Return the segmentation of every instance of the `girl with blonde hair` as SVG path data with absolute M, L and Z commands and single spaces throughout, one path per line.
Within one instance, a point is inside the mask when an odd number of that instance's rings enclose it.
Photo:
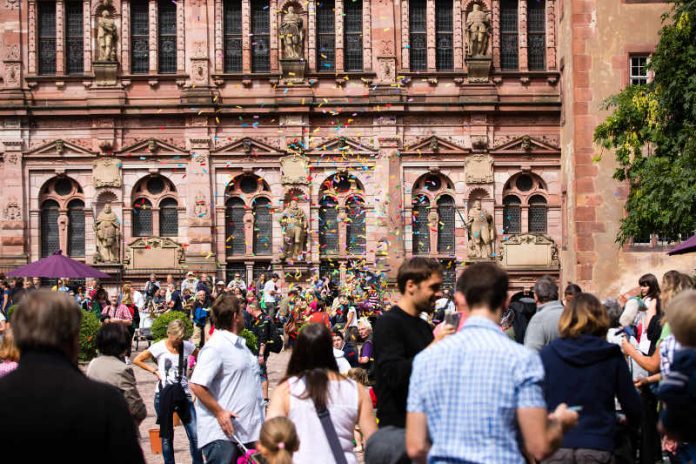
M 289 419 L 285 417 L 275 417 L 265 422 L 261 428 L 260 437 L 256 447 L 268 464 L 293 464 L 292 456 L 299 448 L 300 443 L 294 423 Z
M 20 353 L 18 348 L 14 341 L 14 337 L 10 328 L 5 330 L 4 335 L 0 344 L 0 377 L 1 377 L 15 370 L 18 366 L 18 362 L 20 357 Z

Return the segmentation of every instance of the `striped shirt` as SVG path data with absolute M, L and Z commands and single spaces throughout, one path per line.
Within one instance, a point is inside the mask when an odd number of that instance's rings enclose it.
M 495 323 L 485 318 L 474 316 L 469 318 L 460 331 L 418 354 L 414 361 L 410 382 L 407 412 L 424 413 L 427 417 L 429 433 L 433 444 L 428 457 L 428 463 L 460 462 L 488 464 L 525 463 L 518 440 L 519 432 L 515 411 L 521 408 L 546 408 L 542 387 L 544 372 L 542 363 L 538 354 L 510 340 Z

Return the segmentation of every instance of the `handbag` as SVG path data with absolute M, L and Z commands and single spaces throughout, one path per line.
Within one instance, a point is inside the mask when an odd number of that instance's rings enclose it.
M 325 435 L 328 441 L 336 464 L 347 464 L 347 461 L 339 440 L 337 433 L 331 419 L 330 413 L 326 407 L 322 409 L 317 408 L 315 404 L 317 415 L 324 430 Z

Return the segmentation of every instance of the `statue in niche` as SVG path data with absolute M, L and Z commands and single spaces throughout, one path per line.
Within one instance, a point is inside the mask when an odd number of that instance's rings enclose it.
M 489 14 L 481 10 L 481 5 L 475 3 L 467 17 L 466 24 L 468 43 L 468 56 L 474 57 L 481 56 L 487 56 L 488 52 L 488 46 L 490 34 L 490 18 Z
M 301 256 L 304 250 L 305 239 L 307 234 L 308 222 L 305 213 L 298 205 L 297 200 L 292 200 L 287 208 L 281 214 L 280 222 L 282 227 L 283 243 L 283 249 L 280 256 L 282 260 L 287 259 L 296 260 Z
M 108 201 L 95 222 L 95 231 L 97 250 L 95 257 L 95 262 L 114 263 L 119 262 L 120 228 L 120 223 L 116 215 L 111 209 L 111 205 Z
M 98 61 L 116 61 L 116 53 L 115 46 L 117 35 L 117 31 L 115 22 L 108 9 L 104 9 L 98 21 L 98 34 L 97 41 L 99 49 L 98 52 Z
M 482 209 L 481 200 L 476 200 L 469 211 L 467 218 L 467 226 L 469 234 L 468 241 L 469 257 L 479 259 L 489 259 L 493 257 L 493 245 L 495 238 L 495 225 L 493 215 Z
M 294 6 L 289 6 L 287 12 L 283 18 L 280 29 L 283 54 L 283 59 L 302 59 L 303 53 L 303 41 L 304 37 L 303 20 L 300 15 L 296 14 Z

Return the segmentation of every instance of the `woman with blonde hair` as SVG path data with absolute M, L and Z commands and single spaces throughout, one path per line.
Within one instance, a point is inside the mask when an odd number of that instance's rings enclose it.
M 14 341 L 14 337 L 10 328 L 5 330 L 4 335 L 0 344 L 0 377 L 1 377 L 15 370 L 18 366 L 18 362 L 20 357 L 20 353 L 18 348 Z
M 162 452 L 165 464 L 175 464 L 174 458 L 172 418 L 172 410 L 163 410 L 166 406 L 164 401 L 160 401 L 166 388 L 175 384 L 179 383 L 183 389 L 187 400 L 186 409 L 179 412 L 186 433 L 188 437 L 193 464 L 203 464 L 202 452 L 198 449 L 196 426 L 196 415 L 192 399 L 192 395 L 188 382 L 186 367 L 186 363 L 190 355 L 197 356 L 198 350 L 194 344 L 185 340 L 186 326 L 182 320 L 177 319 L 170 322 L 167 328 L 167 338 L 154 343 L 146 350 L 140 353 L 133 361 L 135 365 L 153 374 L 158 380 L 154 401 L 155 410 L 160 424 L 160 435 L 162 439 Z M 150 358 L 158 365 L 154 367 L 145 362 Z
M 293 464 L 292 456 L 299 448 L 300 443 L 294 423 L 286 417 L 275 417 L 265 422 L 261 428 L 260 437 L 256 447 L 268 464 Z
M 630 425 L 639 425 L 641 418 L 641 405 L 639 396 L 634 387 L 630 372 L 619 347 L 606 341 L 606 335 L 610 325 L 610 320 L 599 300 L 593 295 L 581 292 L 572 299 L 564 310 L 559 321 L 560 337 L 542 349 L 540 353 L 546 375 L 544 388 L 547 406 L 551 410 L 564 403 L 580 409 L 578 425 L 564 435 L 561 448 L 543 463 L 564 463 L 613 462 L 614 439 L 616 427 L 615 402 L 617 397 Z

